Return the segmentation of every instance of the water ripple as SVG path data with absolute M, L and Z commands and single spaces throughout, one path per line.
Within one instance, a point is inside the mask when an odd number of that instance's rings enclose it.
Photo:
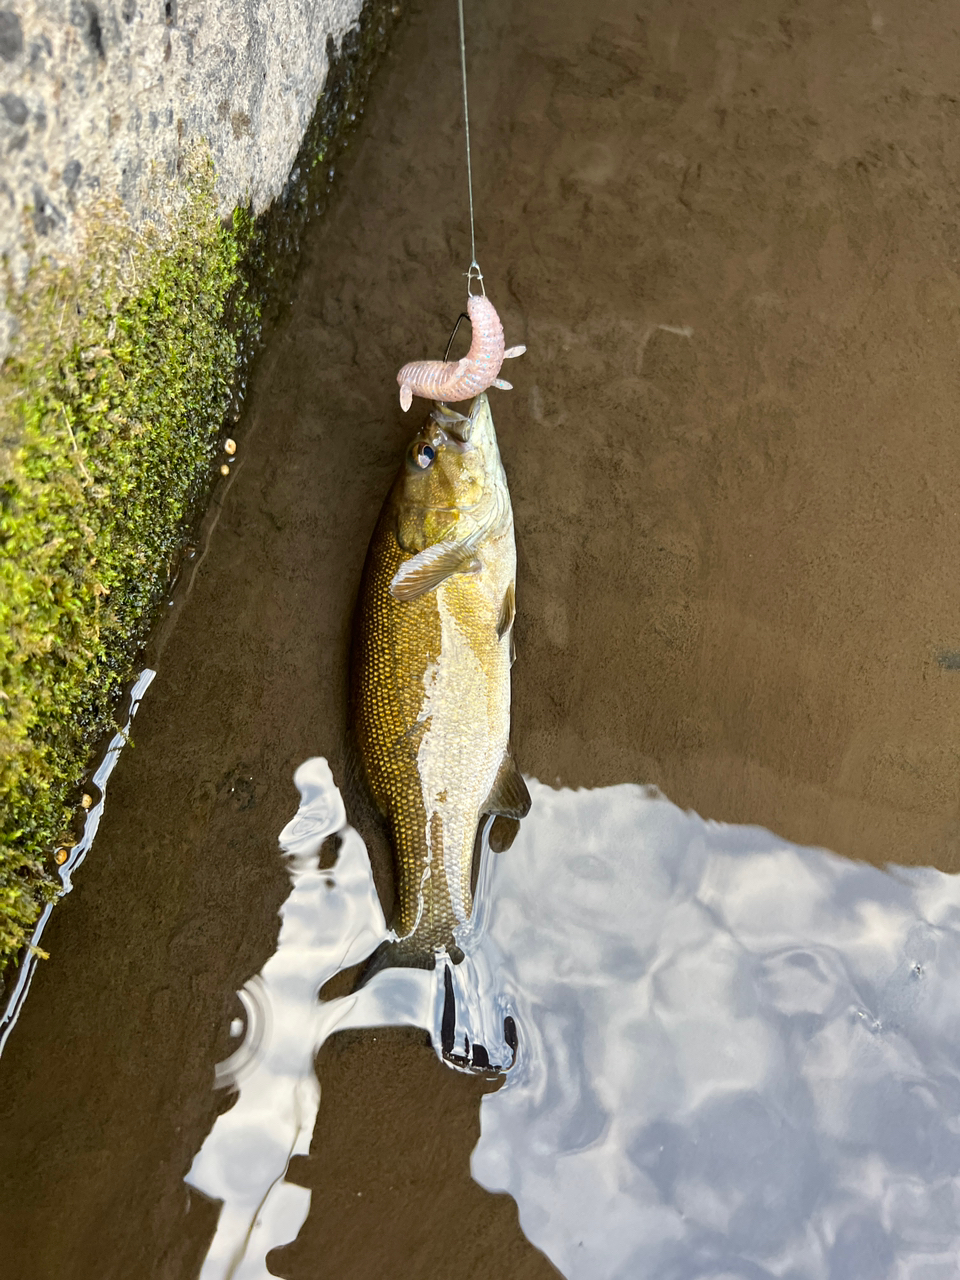
M 761 829 L 708 823 L 638 785 L 575 793 L 532 784 L 533 810 L 510 853 L 495 863 L 490 933 L 505 961 L 500 980 L 515 1002 L 521 1033 L 521 1059 L 501 1090 L 484 1098 L 472 1172 L 483 1187 L 513 1195 L 526 1233 L 569 1280 L 692 1280 L 774 1277 L 835 1280 L 954 1277 L 960 1239 L 960 940 L 958 879 L 930 869 L 884 871 L 782 841 Z
M 503 1088 L 484 1097 L 472 1173 L 485 1188 L 514 1196 L 525 1233 L 570 1280 L 943 1280 L 956 1274 L 960 1227 L 960 880 L 931 869 L 884 871 L 780 840 L 765 830 L 706 822 L 640 785 L 570 793 L 530 782 L 533 807 L 510 851 L 485 858 L 479 878 L 477 918 L 461 939 L 467 958 L 452 971 L 384 970 L 350 996 L 320 1003 L 318 989 L 338 971 L 361 961 L 387 937 L 361 838 L 348 825 L 327 764 L 315 758 L 297 770 L 302 806 L 281 835 L 292 880 L 275 954 L 241 994 L 247 1021 L 245 1041 L 217 1074 L 238 1091 L 234 1107 L 218 1118 L 187 1176 L 189 1183 L 224 1203 L 201 1280 L 266 1280 L 268 1250 L 295 1239 L 310 1207 L 310 1192 L 285 1180 L 291 1157 L 307 1153 L 321 1097 L 313 1059 L 323 1040 L 340 1028 L 391 1025 L 423 1026 L 442 1049 L 446 982 L 456 1001 L 453 1054 L 466 1054 L 465 1033 L 512 1058 L 503 1023 L 519 1029 L 519 1049 Z M 320 869 L 320 847 L 334 833 L 342 841 L 335 867 Z

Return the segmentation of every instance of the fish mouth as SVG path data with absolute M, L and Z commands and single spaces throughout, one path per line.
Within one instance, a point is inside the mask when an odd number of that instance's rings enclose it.
M 471 405 L 469 415 L 465 415 L 453 409 L 449 405 L 439 401 L 435 402 L 430 418 L 449 436 L 461 444 L 469 444 L 482 402 L 486 398 L 481 392 L 474 399 Z

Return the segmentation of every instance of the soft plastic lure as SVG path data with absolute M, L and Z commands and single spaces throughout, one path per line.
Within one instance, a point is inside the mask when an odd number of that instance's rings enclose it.
M 502 389 L 512 389 L 512 384 L 498 377 L 504 359 L 520 356 L 527 348 L 522 344 L 505 350 L 503 328 L 496 310 L 485 294 L 469 295 L 467 309 L 472 331 L 471 345 L 468 354 L 459 361 L 414 361 L 403 366 L 396 377 L 400 387 L 400 405 L 405 412 L 410 408 L 413 396 L 449 403 L 471 399 L 492 386 Z

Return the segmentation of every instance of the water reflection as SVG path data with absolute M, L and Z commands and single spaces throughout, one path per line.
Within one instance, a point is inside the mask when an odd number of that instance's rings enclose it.
M 202 1270 L 202 1280 L 226 1277 L 248 1280 L 268 1275 L 264 1260 L 269 1249 L 295 1239 L 309 1210 L 310 1192 L 283 1180 L 292 1156 L 307 1153 L 321 1095 L 312 1060 L 334 1006 L 319 1005 L 316 992 L 329 977 L 371 951 L 385 933 L 382 915 L 370 893 L 355 893 L 356 882 L 369 874 L 365 851 L 355 832 L 345 831 L 336 868 L 323 872 L 319 855 L 324 839 L 346 827 L 343 805 L 324 760 L 310 760 L 296 772 L 302 801 L 297 815 L 281 833 L 280 844 L 289 857 L 292 891 L 281 909 L 281 925 L 276 952 L 240 994 L 247 1017 L 246 1037 L 237 1052 L 217 1069 L 217 1085 L 238 1087 L 237 1103 L 217 1121 L 191 1167 L 187 1182 L 223 1203 L 217 1231 Z
M 453 971 L 459 1028 L 444 1026 L 444 976 L 413 970 L 384 970 L 357 994 L 321 1004 L 316 993 L 329 976 L 369 955 L 387 935 L 360 838 L 349 828 L 326 762 L 312 759 L 296 773 L 303 803 L 281 837 L 294 885 L 284 908 L 277 952 L 243 992 L 248 1027 L 243 1045 L 218 1073 L 239 1090 L 236 1104 L 216 1122 L 187 1180 L 224 1204 L 202 1279 L 266 1277 L 266 1252 L 295 1238 L 309 1209 L 309 1191 L 283 1181 L 291 1157 L 308 1149 L 321 1094 L 312 1063 L 319 1045 L 338 1028 L 405 1024 L 427 1028 L 439 1050 L 445 1034 L 467 1055 L 466 1034 L 496 1046 L 506 1017 L 519 1026 L 519 1053 L 502 1089 L 484 1097 L 472 1172 L 482 1186 L 514 1196 L 524 1230 L 569 1280 L 715 1280 L 765 1276 L 868 1280 L 894 1275 L 926 1280 L 955 1275 L 960 1211 L 960 881 L 933 870 L 883 871 L 779 840 L 764 830 L 705 822 L 639 785 L 559 793 L 532 782 L 533 808 L 511 851 L 485 859 L 478 888 L 479 917 L 466 943 L 467 959 Z M 335 868 L 321 869 L 319 847 L 335 831 L 343 839 Z
M 57 868 L 62 887 L 56 896 L 58 900 L 72 891 L 74 873 L 85 859 L 92 846 L 103 816 L 107 783 L 129 738 L 131 725 L 146 692 L 156 675 L 154 669 L 146 668 L 138 676 L 129 691 L 124 725 L 112 738 L 90 779 L 91 789 L 94 793 L 91 806 L 87 813 L 80 839 L 70 848 L 66 861 Z M 34 928 L 27 952 L 0 1020 L 0 1053 L 2 1053 L 27 998 L 36 968 L 40 943 L 55 903 L 47 902 Z
M 881 870 L 789 844 L 760 829 L 709 823 L 634 785 L 574 794 L 534 785 L 532 813 L 510 855 L 497 862 L 490 930 L 505 958 L 504 982 L 515 998 L 521 1034 L 521 1059 L 502 1091 L 484 1098 L 472 1173 L 483 1186 L 515 1196 L 524 1230 L 570 1280 L 788 1276 L 850 1280 L 955 1275 L 960 1221 L 960 881 L 933 870 Z
M 354 994 L 325 1002 L 317 1000 L 320 989 L 334 974 L 360 963 L 390 937 L 375 891 L 366 850 L 358 834 L 347 825 L 343 803 L 325 760 L 313 758 L 299 768 L 294 778 L 302 799 L 297 814 L 280 835 L 293 888 L 282 908 L 277 951 L 239 994 L 246 1014 L 246 1033 L 241 1048 L 216 1070 L 217 1085 L 237 1087 L 237 1103 L 218 1119 L 187 1174 L 187 1182 L 223 1204 L 215 1237 L 201 1273 L 201 1280 L 259 1280 L 270 1275 L 264 1260 L 270 1250 L 295 1239 L 309 1211 L 310 1192 L 284 1180 L 291 1157 L 308 1153 L 321 1092 L 313 1067 L 314 1056 L 331 1033 L 348 1028 L 410 1025 L 428 1029 L 441 1055 L 470 1058 L 467 1036 L 492 1048 L 493 1060 L 512 1060 L 512 1050 L 503 1043 L 503 1020 L 511 1011 L 494 993 L 491 962 L 497 951 L 491 942 L 485 950 L 475 946 L 480 919 L 460 939 L 473 952 L 454 970 L 385 969 Z M 340 845 L 335 867 L 323 870 L 320 855 L 325 839 L 338 834 Z

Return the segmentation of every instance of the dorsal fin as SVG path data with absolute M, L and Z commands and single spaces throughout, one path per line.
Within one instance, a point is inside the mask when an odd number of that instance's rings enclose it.
M 473 567 L 474 553 L 460 543 L 445 541 L 429 546 L 403 563 L 395 574 L 390 584 L 390 592 L 398 601 L 409 602 L 433 590 L 453 574 Z
M 530 811 L 531 799 L 526 784 L 512 756 L 505 754 L 492 789 L 481 811 L 518 819 L 522 819 Z

